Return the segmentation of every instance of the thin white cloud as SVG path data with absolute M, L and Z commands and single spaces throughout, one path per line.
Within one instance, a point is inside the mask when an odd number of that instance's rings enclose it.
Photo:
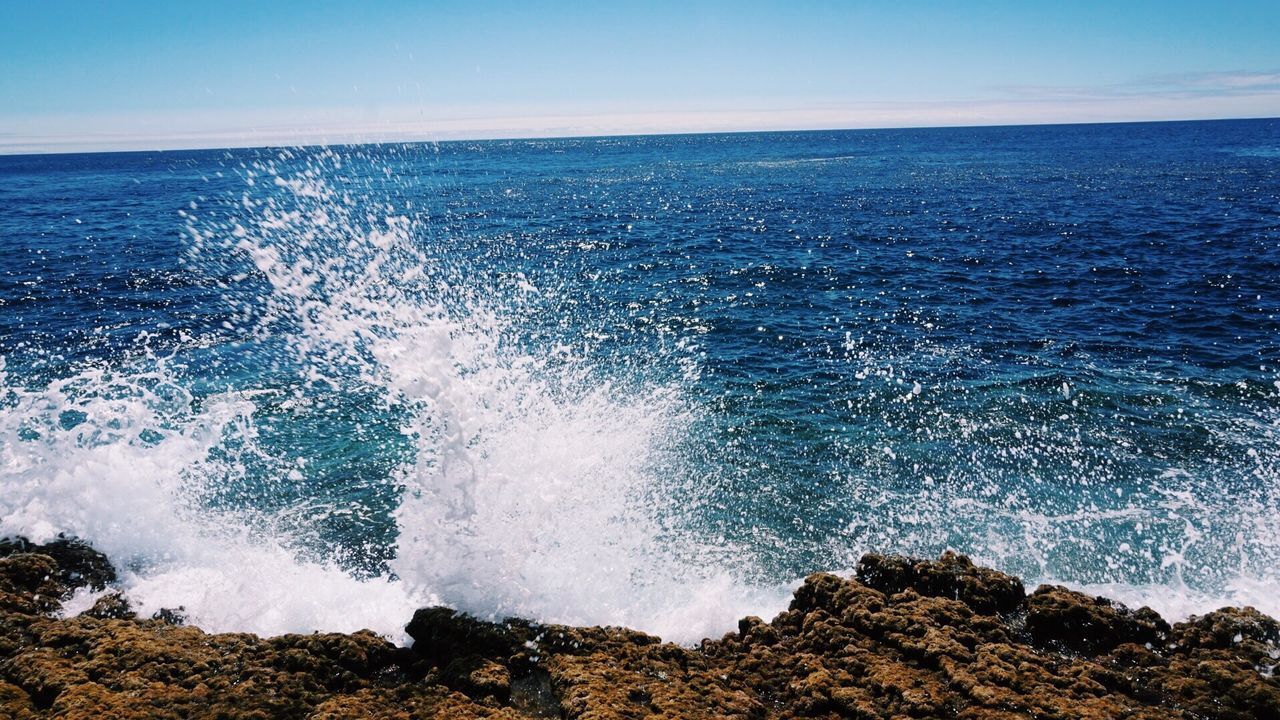
M 1098 122 L 1280 116 L 1280 73 L 1240 72 L 1188 74 L 1149 78 L 1128 85 L 1097 88 L 1065 87 L 1005 87 L 1005 98 L 973 101 L 867 102 L 799 108 L 637 110 L 628 108 L 555 110 L 547 108 L 464 108 L 378 107 L 259 112 L 248 118 L 236 112 L 44 116 L 8 121 L 9 127 L 0 128 L 0 153 L 200 148 L 400 141 L 732 131 Z
M 1280 72 L 1257 72 L 1238 71 L 1234 72 L 1195 73 L 1162 76 L 1153 80 L 1153 84 L 1163 85 L 1169 88 L 1180 88 L 1210 94 L 1229 95 L 1244 92 L 1251 93 L 1261 91 L 1280 91 Z
M 1280 71 L 1229 71 L 1225 72 L 1205 72 L 1170 74 L 1145 77 L 1128 83 L 1097 86 L 1062 86 L 1028 85 L 1001 86 L 994 89 L 1011 97 L 1024 98 L 1055 99 L 1182 98 L 1194 96 L 1210 98 L 1223 98 L 1258 95 L 1269 96 L 1280 94 Z

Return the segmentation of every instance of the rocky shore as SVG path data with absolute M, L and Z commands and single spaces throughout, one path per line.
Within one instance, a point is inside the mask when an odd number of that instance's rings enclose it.
M 933 561 L 868 555 L 852 579 L 817 573 L 807 578 L 786 610 L 770 621 L 745 617 L 736 632 L 689 649 L 623 628 L 545 626 L 517 619 L 489 624 L 443 608 L 423 608 L 407 623 L 413 646 L 400 648 L 371 633 L 290 635 L 209 634 L 184 623 L 179 612 L 138 619 L 123 596 L 109 593 L 78 617 L 57 618 L 61 604 L 77 587 L 109 588 L 116 575 L 107 559 L 80 541 L 62 539 L 42 546 L 13 538 L 0 542 L 0 718 L 145 718 L 752 718 L 1280 718 L 1280 623 L 1252 609 L 1226 609 L 1171 625 L 1148 609 L 1135 610 L 1058 587 L 1042 587 L 1027 596 L 1021 581 L 950 554 Z

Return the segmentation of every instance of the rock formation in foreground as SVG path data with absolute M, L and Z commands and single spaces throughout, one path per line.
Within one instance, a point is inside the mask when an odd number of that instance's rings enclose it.
M 1280 718 L 1280 680 L 1272 675 L 1280 659 L 1280 624 L 1252 609 L 1226 609 L 1171 626 L 1149 609 L 1135 610 L 1058 587 L 1042 587 L 1027 597 L 1020 581 L 948 553 L 935 562 L 868 555 L 852 579 L 815 573 L 796 592 L 790 608 L 769 622 L 746 617 L 736 632 L 689 649 L 626 629 L 543 625 L 517 620 L 488 624 L 440 607 L 419 610 L 406 628 L 415 644 L 401 649 L 371 633 L 292 635 L 209 634 L 183 623 L 178 614 L 139 620 L 119 594 L 106 594 L 90 611 L 65 620 L 53 616 L 77 586 L 108 587 L 115 575 L 107 559 L 79 541 L 63 540 L 41 546 L 0 540 L 0 718 L 558 718 Z

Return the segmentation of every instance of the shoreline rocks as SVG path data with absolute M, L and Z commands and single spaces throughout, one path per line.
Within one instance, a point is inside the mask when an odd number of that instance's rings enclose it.
M 1147 608 L 1135 610 L 1060 587 L 1044 586 L 1027 595 L 1021 581 L 949 553 L 936 560 L 867 555 L 852 579 L 814 573 L 797 590 L 789 608 L 771 621 L 744 617 L 737 631 L 688 649 L 630 629 L 544 625 L 521 619 L 489 623 L 446 608 L 423 608 L 406 625 L 414 645 L 401 648 L 371 633 L 291 635 L 267 638 L 241 633 L 209 634 L 170 618 L 138 619 L 120 593 L 108 593 L 79 616 L 59 620 L 54 614 L 77 587 L 108 588 L 116 576 L 107 559 L 79 540 L 62 538 L 43 546 L 16 539 L 0 541 L 0 717 L 295 718 L 739 718 L 745 720 L 815 718 L 1280 718 L 1280 623 L 1251 608 L 1225 609 L 1171 625 Z

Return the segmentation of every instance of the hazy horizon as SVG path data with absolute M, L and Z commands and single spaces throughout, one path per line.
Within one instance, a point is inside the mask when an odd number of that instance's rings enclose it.
M 396 144 L 403 144 L 553 140 L 666 136 L 730 135 L 735 134 L 886 131 L 905 130 L 927 130 L 1073 126 L 1242 122 L 1280 119 L 1280 115 L 1262 115 L 1246 117 L 1222 117 L 1120 120 L 1091 120 L 1072 122 L 1015 122 L 978 124 L 894 125 L 855 127 L 821 127 L 708 130 L 678 130 L 643 132 L 610 132 L 573 134 L 481 135 L 470 136 L 464 133 L 446 137 L 363 137 L 352 135 L 348 139 L 321 137 L 313 139 L 301 135 L 301 141 L 264 142 L 248 141 L 241 144 L 201 145 L 162 147 L 129 147 L 94 149 L 72 148 L 62 145 L 28 151 L 12 151 L 0 146 L 0 156 L 18 157 L 23 156 L 163 152 L 192 152 L 226 150 L 244 150 L 281 147 L 298 148 Z

